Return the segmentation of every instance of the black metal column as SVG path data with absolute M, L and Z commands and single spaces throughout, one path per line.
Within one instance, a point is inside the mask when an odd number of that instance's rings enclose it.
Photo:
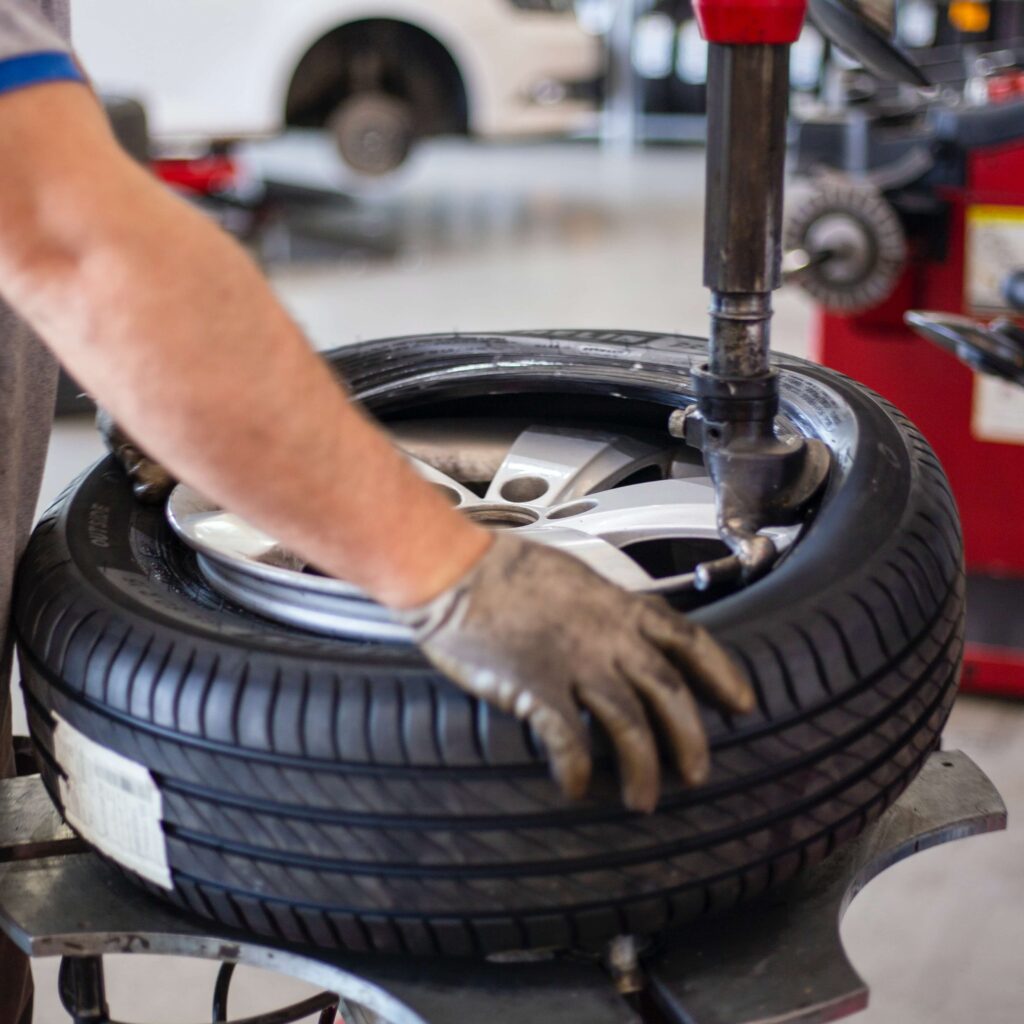
M 725 377 L 752 377 L 767 374 L 770 345 L 771 292 L 781 286 L 781 247 L 786 133 L 789 93 L 789 45 L 711 45 L 709 50 L 706 224 L 704 282 L 712 292 L 709 372 Z

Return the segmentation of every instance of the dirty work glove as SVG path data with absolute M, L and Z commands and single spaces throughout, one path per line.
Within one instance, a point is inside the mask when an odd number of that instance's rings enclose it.
M 653 811 L 659 792 L 659 760 L 651 723 L 652 718 L 669 742 L 682 777 L 689 786 L 703 783 L 709 775 L 709 749 L 689 682 L 728 711 L 745 714 L 754 707 L 754 694 L 743 674 L 706 631 L 675 612 L 660 598 L 630 594 L 596 574 L 579 560 L 557 550 L 502 534 L 460 583 L 423 607 L 402 613 L 427 658 L 464 690 L 529 723 L 547 749 L 554 777 L 568 796 L 579 799 L 588 787 L 591 768 L 588 733 L 580 711 L 584 707 L 604 726 L 616 749 L 625 804 L 632 810 Z
M 102 409 L 98 409 L 96 425 L 108 449 L 115 457 L 131 480 L 134 493 L 141 502 L 156 504 L 166 499 L 176 484 L 176 480 L 158 463 L 145 454 L 121 429 L 109 414 Z

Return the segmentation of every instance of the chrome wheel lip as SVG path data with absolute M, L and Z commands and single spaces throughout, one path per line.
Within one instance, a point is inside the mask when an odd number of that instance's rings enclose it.
M 506 449 L 483 497 L 421 459 L 409 457 L 424 477 L 450 493 L 456 506 L 471 515 L 500 515 L 504 511 L 522 524 L 515 531 L 525 539 L 551 544 L 576 556 L 619 585 L 644 593 L 669 594 L 694 587 L 692 571 L 664 578 L 651 575 L 623 550 L 636 543 L 653 540 L 718 539 L 711 484 L 698 464 L 679 460 L 680 445 L 668 437 L 560 426 L 525 428 Z M 168 501 L 167 517 L 177 536 L 197 553 L 199 568 L 211 587 L 242 607 L 270 619 L 332 637 L 387 642 L 411 642 L 411 633 L 386 610 L 351 583 L 304 572 L 304 564 L 280 549 L 273 539 L 181 484 Z M 763 530 L 783 553 L 796 541 L 800 526 Z M 661 472 L 661 479 L 627 484 L 639 469 Z
M 244 608 L 271 620 L 326 636 L 342 639 L 400 643 L 412 643 L 412 636 L 408 628 L 396 620 L 386 608 L 373 601 L 356 588 L 339 581 L 306 576 L 308 580 L 338 584 L 333 590 L 311 587 L 297 588 L 286 572 L 277 569 L 277 575 L 258 575 L 239 569 L 226 561 L 199 554 L 198 564 L 206 580 L 215 590 Z

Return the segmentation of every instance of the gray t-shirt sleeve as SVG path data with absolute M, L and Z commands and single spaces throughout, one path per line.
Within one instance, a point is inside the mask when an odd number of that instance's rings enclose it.
M 66 53 L 69 47 L 55 24 L 50 20 L 43 4 L 32 0 L 0 0 L 0 62 L 12 58 L 42 53 Z
M 0 0 L 0 94 L 44 83 L 64 81 L 84 81 L 84 76 L 70 53 L 67 40 L 68 18 L 68 0 Z

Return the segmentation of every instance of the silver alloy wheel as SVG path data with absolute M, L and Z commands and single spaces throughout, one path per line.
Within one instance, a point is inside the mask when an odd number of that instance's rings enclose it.
M 523 424 L 488 425 L 486 421 L 421 421 L 394 429 L 396 439 L 418 470 L 469 517 L 493 529 L 516 529 L 522 537 L 555 546 L 577 557 L 606 578 L 632 591 L 665 594 L 694 588 L 692 565 L 682 572 L 654 573 L 634 555 L 645 542 L 701 542 L 703 551 L 718 541 L 713 488 L 697 453 L 669 437 L 647 433 Z M 408 631 L 385 609 L 350 584 L 316 574 L 266 534 L 183 485 L 174 490 L 168 505 L 168 519 L 179 537 L 196 551 L 201 572 L 216 591 L 251 611 L 288 624 L 334 636 L 382 641 L 408 641 Z M 795 542 L 800 526 L 766 529 L 781 554 Z

